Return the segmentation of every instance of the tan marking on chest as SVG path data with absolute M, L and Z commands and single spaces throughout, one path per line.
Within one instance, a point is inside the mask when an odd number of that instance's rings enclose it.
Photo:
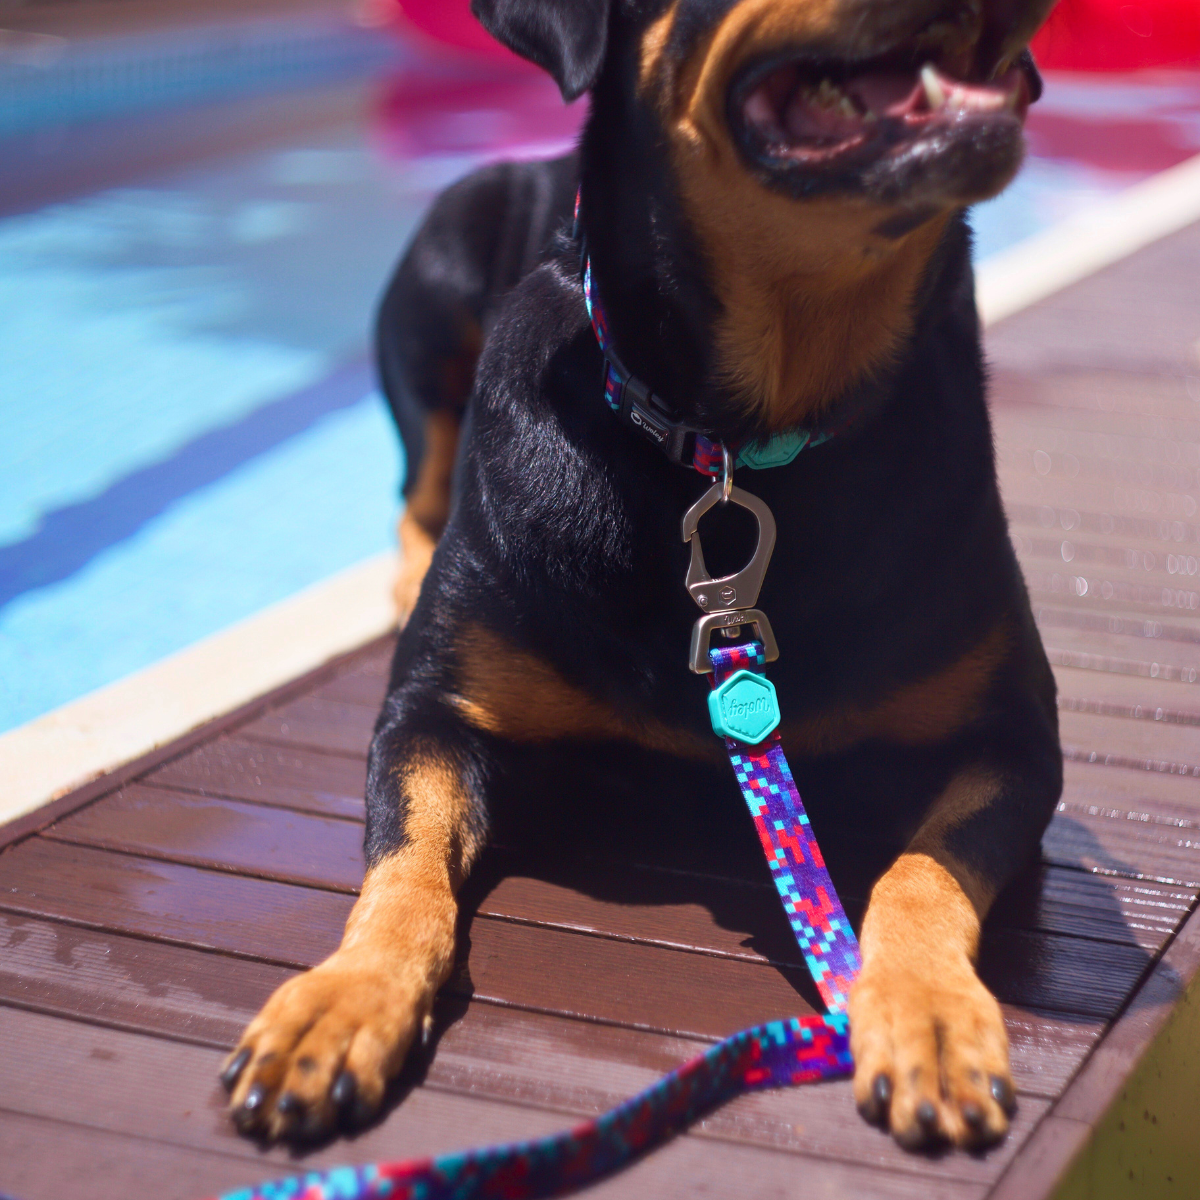
M 672 727 L 648 717 L 626 715 L 567 681 L 554 667 L 529 652 L 515 648 L 498 635 L 478 625 L 467 626 L 458 639 L 458 689 L 450 699 L 461 714 L 477 728 L 517 743 L 543 743 L 566 739 L 630 741 L 645 748 L 687 758 L 720 761 L 720 742 Z
M 866 740 L 878 739 L 902 745 L 933 745 L 952 736 L 978 716 L 995 673 L 1012 648 L 1009 623 L 1003 620 L 976 646 L 951 665 L 922 680 L 901 687 L 873 705 L 842 704 L 801 720 L 783 724 L 782 735 L 785 747 L 791 752 L 809 755 L 837 753 Z
M 877 230 L 896 210 L 848 196 L 825 200 L 798 200 L 767 188 L 751 172 L 733 141 L 726 115 L 727 95 L 737 69 L 754 57 L 790 45 L 817 43 L 845 34 L 846 6 L 835 0 L 782 4 L 775 0 L 744 0 L 718 25 L 677 72 L 659 69 L 660 54 L 643 54 L 642 83 L 664 122 L 684 209 L 704 251 L 712 285 L 723 309 L 714 329 L 719 373 L 743 405 L 776 431 L 812 420 L 848 389 L 892 365 L 913 327 L 915 296 L 946 227 L 948 214 L 934 217 L 902 237 L 890 238 Z M 654 47 L 665 37 L 653 26 L 645 44 Z

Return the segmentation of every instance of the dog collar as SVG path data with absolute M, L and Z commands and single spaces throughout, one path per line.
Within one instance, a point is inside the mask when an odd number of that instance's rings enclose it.
M 596 290 L 590 260 L 579 225 L 579 199 L 576 195 L 575 235 L 581 246 L 581 269 L 585 302 L 593 331 L 604 358 L 603 391 L 608 408 L 626 425 L 659 447 L 671 462 L 693 468 L 707 477 L 716 477 L 722 472 L 723 444 L 711 432 L 678 420 L 668 404 L 624 366 L 614 350 L 606 314 Z M 757 469 L 784 466 L 793 461 L 802 450 L 822 444 L 833 435 L 829 432 L 795 429 L 762 441 L 748 442 L 739 447 L 734 456 L 734 465 Z

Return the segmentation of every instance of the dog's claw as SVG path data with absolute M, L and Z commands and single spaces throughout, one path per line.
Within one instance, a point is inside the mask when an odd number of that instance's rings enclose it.
M 349 1111 L 355 1099 L 357 1090 L 357 1080 L 352 1072 L 344 1070 L 337 1076 L 330 1093 L 331 1104 L 343 1115 Z
M 278 1114 L 286 1118 L 299 1116 L 304 1110 L 305 1106 L 301 1098 L 294 1093 L 289 1091 L 280 1096 L 276 1104 L 276 1110 Z
M 864 1119 L 874 1125 L 886 1125 L 892 1093 L 891 1079 L 885 1074 L 879 1073 L 874 1080 L 868 1098 L 860 1105 L 859 1110 Z
M 977 1133 L 983 1129 L 986 1118 L 984 1111 L 977 1104 L 967 1103 L 962 1108 L 962 1115 L 965 1122 Z
M 227 1093 L 232 1092 L 242 1072 L 250 1060 L 251 1052 L 248 1048 L 240 1051 L 230 1060 L 219 1075 L 219 1081 Z
M 254 1129 L 260 1120 L 267 1096 L 267 1089 L 260 1084 L 255 1084 L 250 1090 L 241 1104 L 233 1113 L 233 1118 L 239 1130 L 245 1132 Z
M 916 1110 L 916 1118 L 922 1130 L 927 1136 L 936 1131 L 938 1119 L 936 1107 L 929 1101 L 925 1100 L 920 1103 Z
M 992 1076 L 990 1083 L 991 1095 L 1007 1116 L 1011 1117 L 1016 1109 L 1016 1099 L 1012 1086 L 1007 1080 L 997 1076 Z

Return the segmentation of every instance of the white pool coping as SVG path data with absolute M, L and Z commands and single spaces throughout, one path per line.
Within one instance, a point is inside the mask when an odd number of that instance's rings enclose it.
M 142 670 L 0 736 L 0 827 L 123 765 L 388 632 L 394 625 L 391 589 L 396 555 L 384 552 Z M 977 296 L 984 325 L 994 324 L 1158 240 L 1200 219 L 1200 154 L 990 258 L 977 268 Z
M 396 556 L 386 552 L 342 572 L 139 671 L 0 736 L 0 826 L 22 816 L 301 675 L 388 632 L 396 618 L 391 592 Z

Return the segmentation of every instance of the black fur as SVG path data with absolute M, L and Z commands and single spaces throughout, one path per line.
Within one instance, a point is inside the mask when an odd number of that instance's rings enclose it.
M 666 854 L 685 810 L 694 836 L 741 855 L 751 836 L 744 818 L 728 766 L 703 766 L 625 747 L 565 744 L 533 751 L 472 730 L 451 701 L 458 685 L 457 640 L 466 623 L 480 623 L 545 661 L 582 690 L 616 708 L 709 738 L 704 681 L 687 670 L 687 642 L 698 611 L 682 586 L 688 558 L 679 533 L 682 514 L 708 484 L 617 423 L 600 395 L 602 359 L 585 312 L 570 214 L 577 174 L 595 276 L 623 361 L 689 419 L 735 443 L 762 431 L 731 400 L 713 372 L 711 330 L 718 308 L 705 261 L 683 215 L 657 121 L 636 94 L 638 36 L 654 6 L 623 5 L 621 20 L 584 5 L 550 41 L 531 42 L 532 12 L 567 21 L 568 4 L 476 2 L 488 27 L 554 72 L 565 92 L 593 84 L 593 109 L 577 159 L 488 169 L 450 189 L 417 237 L 386 302 L 379 332 L 384 381 L 416 470 L 421 412 L 454 402 L 426 383 L 428 362 L 455 342 L 444 314 L 468 311 L 488 332 L 464 426 L 451 519 L 395 658 L 391 686 L 372 749 L 368 793 L 368 858 L 373 862 L 403 843 L 395 770 L 414 741 L 436 742 L 465 767 L 481 827 L 561 825 L 588 813 L 589 828 L 661 821 Z M 980 717 L 944 744 L 916 749 L 879 741 L 791 763 L 836 882 L 860 890 L 901 851 L 939 791 L 960 767 L 982 767 L 1004 781 L 1001 798 L 954 833 L 956 856 L 998 888 L 1032 856 L 1061 789 L 1054 682 L 1036 634 L 997 490 L 966 221 L 954 218 L 924 282 L 916 327 L 896 367 L 853 398 L 864 414 L 852 429 L 782 467 L 737 477 L 776 514 L 780 540 L 759 601 L 778 637 L 782 658 L 770 668 L 786 723 L 847 703 L 869 704 L 956 661 L 1006 619 L 1017 648 L 996 676 Z M 715 515 L 702 528 L 713 574 L 742 565 L 748 531 Z M 584 70 L 579 46 L 585 8 L 605 58 Z M 699 20 L 727 4 L 685 3 Z M 538 209 L 528 197 L 555 197 Z

